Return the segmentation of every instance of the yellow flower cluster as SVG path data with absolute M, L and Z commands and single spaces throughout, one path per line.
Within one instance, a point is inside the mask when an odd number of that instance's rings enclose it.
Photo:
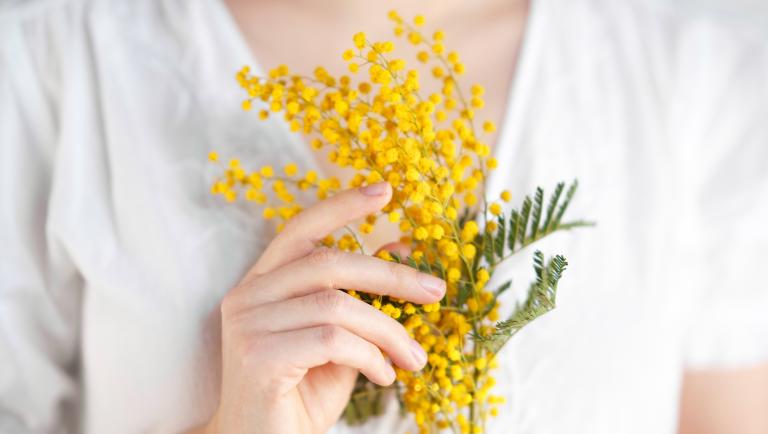
M 340 181 L 336 178 L 321 178 L 315 170 L 309 170 L 300 175 L 297 165 L 293 163 L 287 165 L 282 169 L 282 173 L 276 173 L 272 166 L 264 166 L 254 171 L 249 172 L 242 168 L 240 160 L 235 158 L 230 160 L 228 164 L 223 169 L 223 175 L 212 184 L 211 193 L 215 195 L 221 195 L 229 202 L 235 202 L 240 195 L 246 200 L 263 206 L 262 216 L 266 219 L 280 218 L 281 222 L 277 227 L 279 231 L 285 222 L 303 209 L 298 203 L 292 189 L 299 192 L 313 190 L 317 198 L 321 200 L 336 192 L 340 189 Z M 213 151 L 208 154 L 208 158 L 211 162 L 219 163 L 220 158 L 217 152 Z M 355 250 L 356 245 L 344 250 Z M 348 236 L 343 239 L 348 241 Z
M 369 216 L 358 227 L 360 233 L 370 233 L 381 217 L 398 225 L 404 240 L 412 245 L 411 258 L 397 258 L 385 251 L 378 254 L 382 259 L 402 261 L 428 270 L 447 281 L 447 294 L 440 303 L 420 306 L 386 297 L 373 297 L 350 289 L 348 293 L 369 303 L 399 321 L 428 353 L 428 365 L 419 372 L 396 370 L 402 392 L 401 399 L 423 433 L 450 428 L 459 433 L 480 433 L 488 416 L 494 416 L 503 398 L 490 393 L 495 381 L 488 373 L 496 366 L 495 354 L 472 341 L 471 335 L 488 334 L 498 317 L 498 303 L 492 291 L 485 289 L 491 275 L 480 257 L 484 231 L 496 231 L 495 217 L 503 212 L 500 202 L 485 203 L 484 186 L 488 171 L 498 167 L 489 147 L 476 133 L 496 130 L 490 120 L 475 128 L 476 111 L 484 106 L 482 85 L 472 85 L 466 95 L 456 80 L 466 69 L 458 54 L 444 46 L 445 33 L 436 30 L 430 37 L 421 30 L 425 20 L 419 15 L 410 24 L 393 11 L 389 16 L 395 24 L 395 35 L 418 47 L 417 61 L 428 64 L 432 78 L 440 82 L 441 92 L 421 96 L 419 72 L 407 68 L 405 60 L 391 57 L 395 47 L 391 41 L 371 42 L 363 32 L 353 35 L 353 47 L 343 53 L 350 74 L 360 75 L 355 80 L 350 76 L 335 77 L 319 66 L 310 77 L 291 73 L 286 66 L 276 67 L 265 77 L 253 76 L 247 66 L 237 73 L 237 81 L 249 96 L 242 103 L 243 110 L 257 110 L 261 120 L 280 113 L 293 131 L 306 134 L 315 150 L 326 150 L 330 162 L 355 172 L 348 186 L 355 187 L 386 180 L 393 188 L 393 200 L 379 213 Z M 315 171 L 302 172 L 292 163 L 278 171 L 267 165 L 249 173 L 236 158 L 222 167 L 223 175 L 212 185 L 212 193 L 232 202 L 240 198 L 263 205 L 263 218 L 288 220 L 302 209 L 293 193 L 312 190 L 320 200 L 342 188 L 337 178 L 322 179 Z M 323 243 L 350 252 L 361 247 L 353 231 L 336 238 L 329 236 Z M 510 201 L 510 193 L 505 191 L 499 201 Z M 209 159 L 218 163 L 219 155 L 211 152 Z M 480 222 L 466 216 L 478 216 Z

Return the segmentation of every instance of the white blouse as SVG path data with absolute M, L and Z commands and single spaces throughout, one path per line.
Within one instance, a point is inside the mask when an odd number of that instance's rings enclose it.
M 209 149 L 240 156 L 246 165 L 315 164 L 309 150 L 278 121 L 261 122 L 240 109 L 241 94 L 232 73 L 254 60 L 220 0 L 28 0 L 0 9 L 0 433 L 174 434 L 209 417 L 218 399 L 220 346 L 218 303 L 265 247 L 274 231 L 249 204 L 229 205 L 208 193 L 215 170 L 205 159 Z M 488 429 L 492 433 L 674 434 L 681 376 L 685 367 L 744 366 L 768 360 L 768 286 L 762 276 L 768 254 L 768 36 L 764 30 L 696 12 L 628 0 L 535 0 L 496 155 L 504 168 L 490 179 L 490 196 L 508 187 L 520 198 L 538 185 L 551 189 L 558 180 L 580 179 L 580 189 L 569 215 L 599 221 L 598 227 L 556 235 L 538 246 L 546 252 L 566 254 L 571 265 L 561 284 L 558 309 L 523 330 L 503 351 L 497 386 L 508 400 Z M 384 415 L 354 429 L 339 422 L 333 433 L 402 433 L 413 426 L 399 418 L 393 401 Z M 503 301 L 508 308 L 532 276 L 530 250 L 499 271 L 498 279 L 514 274 L 517 290 Z

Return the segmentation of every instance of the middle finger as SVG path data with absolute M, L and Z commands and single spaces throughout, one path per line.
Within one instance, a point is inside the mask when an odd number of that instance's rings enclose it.
M 439 278 L 419 271 L 406 265 L 385 261 L 375 257 L 320 247 L 304 257 L 258 277 L 256 284 L 258 290 L 244 288 L 246 303 L 254 305 L 288 299 L 327 289 L 353 289 L 373 294 L 384 295 L 421 304 L 433 303 L 442 299 L 446 289 L 445 281 Z

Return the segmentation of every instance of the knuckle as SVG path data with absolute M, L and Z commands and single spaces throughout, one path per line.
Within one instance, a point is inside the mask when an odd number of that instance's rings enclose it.
M 324 311 L 333 314 L 342 314 L 348 310 L 350 306 L 350 297 L 340 291 L 335 289 L 322 291 L 317 293 L 316 298 L 316 308 L 318 307 Z
M 341 339 L 342 333 L 341 327 L 333 325 L 327 325 L 320 327 L 318 331 L 319 335 L 318 339 L 321 344 L 325 347 L 333 351 L 334 349 L 338 348 Z
M 268 362 L 267 358 L 263 357 L 264 352 L 262 344 L 260 339 L 257 338 L 253 339 L 240 339 L 234 344 L 232 350 L 237 358 L 241 368 L 246 369 L 246 372 L 253 370 L 257 370 L 264 365 L 263 364 Z
M 407 287 L 408 282 L 410 275 L 410 270 L 402 265 L 392 262 L 386 262 L 387 266 L 387 270 L 389 275 L 392 280 L 393 286 L 399 288 L 403 288 Z
M 221 301 L 219 307 L 223 319 L 234 315 L 240 311 L 248 304 L 247 295 L 249 293 L 253 294 L 254 293 L 253 289 L 260 287 L 261 275 L 256 275 L 247 277 L 231 290 L 225 294 Z
M 341 252 L 335 249 L 330 248 L 326 247 L 318 247 L 311 252 L 308 256 L 308 261 L 313 264 L 321 265 L 326 266 L 331 265 L 337 262 L 340 258 Z
M 261 354 L 260 346 L 260 341 L 257 339 L 249 339 L 239 336 L 234 341 L 232 345 L 232 350 L 240 360 L 243 365 L 254 364 L 258 363 L 260 361 L 257 356 Z
M 268 401 L 276 401 L 281 397 L 285 395 L 285 393 L 292 389 L 293 385 L 291 382 L 284 377 L 280 376 L 270 376 L 261 380 L 262 383 L 261 392 Z
M 236 311 L 236 307 L 238 303 L 237 298 L 233 291 L 231 291 L 222 298 L 219 307 L 222 318 L 228 318 L 232 313 Z
M 243 363 L 254 366 L 265 366 L 277 363 L 275 360 L 273 349 L 275 343 L 272 337 L 266 334 L 250 333 L 245 334 L 241 334 L 238 339 L 234 351 L 240 358 Z

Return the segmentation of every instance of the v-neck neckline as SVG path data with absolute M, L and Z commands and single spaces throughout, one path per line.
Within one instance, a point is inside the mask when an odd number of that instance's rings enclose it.
M 508 85 L 498 134 L 490 155 L 502 163 L 510 160 L 519 145 L 514 139 L 514 132 L 520 127 L 519 114 L 524 112 L 523 99 L 516 96 L 525 90 L 533 70 L 533 64 L 539 52 L 539 32 L 541 9 L 547 0 L 530 0 L 513 72 Z M 228 33 L 228 39 L 236 44 L 235 50 L 244 60 L 240 63 L 249 65 L 255 74 L 263 76 L 266 72 L 248 43 L 243 32 L 224 0 L 210 0 L 218 11 L 224 22 L 224 31 Z M 277 122 L 298 154 L 306 156 L 305 160 L 311 163 L 313 170 L 324 173 L 317 159 L 310 154 L 312 151 L 307 143 L 298 135 L 291 132 L 285 122 Z M 506 171 L 497 169 L 489 174 L 486 185 L 486 198 L 497 197 L 504 187 Z

